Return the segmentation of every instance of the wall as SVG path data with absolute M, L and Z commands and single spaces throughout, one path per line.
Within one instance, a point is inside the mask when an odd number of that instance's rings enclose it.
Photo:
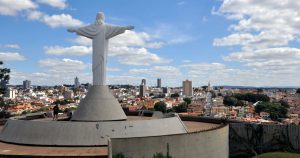
M 230 145 L 230 157 L 245 157 L 245 158 L 254 156 L 254 155 L 268 152 L 273 151 L 283 151 L 296 152 L 300 152 L 300 126 L 296 125 L 264 125 L 258 124 L 236 123 L 230 123 L 230 135 L 229 139 Z
M 149 137 L 131 138 L 111 138 L 112 154 L 115 155 L 121 153 L 127 157 L 138 158 L 153 158 L 153 154 L 161 152 L 165 155 L 169 152 L 169 155 L 173 158 L 228 158 L 229 146 L 228 134 L 229 130 L 228 125 L 226 125 L 219 128 L 207 131 L 191 133 L 187 134 L 183 134 L 164 136 Z M 167 150 L 167 146 L 169 146 L 169 150 Z

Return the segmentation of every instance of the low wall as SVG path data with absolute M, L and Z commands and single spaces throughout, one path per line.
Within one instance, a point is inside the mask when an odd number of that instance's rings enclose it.
M 281 151 L 296 152 L 300 152 L 300 126 L 296 125 L 263 125 L 259 124 L 239 123 L 231 123 L 229 132 L 230 134 L 229 138 L 230 146 L 230 157 L 246 157 L 244 158 L 255 156 L 253 155 L 274 151 Z
M 187 116 L 179 115 L 182 121 L 193 121 L 198 122 L 213 123 L 217 124 L 226 123 L 241 123 L 242 121 L 228 119 L 222 118 L 205 117 L 201 116 Z
M 184 134 L 173 135 L 163 136 L 147 137 L 131 138 L 112 138 L 111 141 L 112 155 L 122 154 L 126 157 L 135 158 L 153 158 L 153 155 L 157 153 L 161 153 L 165 155 L 169 155 L 173 158 L 175 157 L 178 158 L 228 158 L 229 154 L 229 139 L 228 141 L 229 129 L 227 124 L 218 128 L 206 131 Z

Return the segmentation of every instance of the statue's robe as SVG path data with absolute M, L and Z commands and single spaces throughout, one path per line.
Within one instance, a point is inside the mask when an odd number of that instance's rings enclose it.
M 108 43 L 109 39 L 117 35 L 124 33 L 127 28 L 126 27 L 110 25 L 108 24 L 92 24 L 87 26 L 76 29 L 76 33 L 79 35 L 92 39 L 93 50 L 92 61 L 93 81 L 93 85 L 106 85 L 106 71 L 107 59 Z

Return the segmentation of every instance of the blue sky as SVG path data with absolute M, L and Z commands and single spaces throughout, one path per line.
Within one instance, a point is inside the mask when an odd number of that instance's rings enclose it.
M 108 69 L 108 84 L 131 84 L 136 85 L 140 84 L 142 78 L 146 78 L 149 85 L 156 85 L 156 78 L 162 78 L 163 86 L 179 86 L 185 78 L 192 80 L 194 86 L 200 86 L 206 84 L 210 80 L 213 85 L 271 86 L 298 86 L 300 81 L 296 79 L 299 75 L 300 54 L 299 45 L 299 23 L 300 13 L 297 8 L 300 3 L 287 0 L 278 3 L 261 2 L 257 0 L 183 0 L 147 0 L 113 0 L 107 1 L 101 0 L 77 1 L 57 0 L 0 0 L 0 18 L 1 24 L 0 35 L 0 60 L 4 60 L 5 66 L 12 69 L 10 84 L 19 84 L 26 79 L 31 80 L 33 84 L 43 85 L 72 84 L 75 76 L 78 76 L 82 83 L 91 82 L 91 48 L 90 41 L 65 31 L 71 27 L 78 27 L 94 23 L 97 12 L 101 11 L 105 13 L 107 23 L 118 25 L 134 25 L 135 29 L 112 39 L 110 43 Z

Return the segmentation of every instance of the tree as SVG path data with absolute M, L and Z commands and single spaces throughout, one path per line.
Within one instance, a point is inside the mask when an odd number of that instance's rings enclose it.
M 300 88 L 298 88 L 296 92 L 296 93 L 300 94 Z
M 282 106 L 286 108 L 289 108 L 290 106 L 287 101 L 281 100 L 279 102 L 281 105 Z
M 257 106 L 256 104 L 255 111 L 257 113 L 264 112 L 268 112 L 270 114 L 270 118 L 273 120 L 278 120 L 278 118 L 285 118 L 288 111 L 286 107 L 282 106 L 280 103 L 266 102 L 260 102 Z
M 257 94 L 259 94 L 263 92 L 263 89 L 259 88 L 257 90 Z
M 167 106 L 165 102 L 161 101 L 156 103 L 155 103 L 154 107 L 155 111 L 160 111 L 164 113 L 165 113 L 167 109 L 166 110 L 166 106 Z
M 177 93 L 173 93 L 175 94 L 171 94 L 171 98 L 175 98 L 179 97 L 179 94 Z
M 243 100 L 248 101 L 254 103 L 258 101 L 269 102 L 270 100 L 270 99 L 267 95 L 263 94 L 255 94 L 251 93 L 247 93 L 245 94 L 235 94 L 234 97 L 239 100 Z
M 193 99 L 187 97 L 183 99 L 187 104 L 187 105 L 191 104 L 192 100 Z
M 245 105 L 244 101 L 238 100 L 235 106 L 245 106 Z
M 0 118 L 7 118 L 11 117 L 11 116 L 10 112 L 3 110 L 1 111 L 0 112 Z
M 6 68 L 2 68 L 1 65 L 3 65 L 3 63 L 1 60 L 0 62 L 0 94 L 3 94 L 5 92 L 6 88 L 5 84 L 6 85 L 8 82 L 9 84 L 10 75 L 9 77 L 10 69 Z
M 223 100 L 223 104 L 229 106 L 236 106 L 236 105 L 238 101 L 235 97 L 227 96 L 225 96 Z
M 180 103 L 178 106 L 174 106 L 173 108 L 173 111 L 177 112 L 175 113 L 187 112 L 187 110 L 188 106 L 186 102 L 184 102 Z
M 165 98 L 165 94 L 164 93 L 160 93 L 160 94 L 154 96 L 153 98 Z
M 201 87 L 203 90 L 207 90 L 208 88 L 209 87 L 205 85 Z

